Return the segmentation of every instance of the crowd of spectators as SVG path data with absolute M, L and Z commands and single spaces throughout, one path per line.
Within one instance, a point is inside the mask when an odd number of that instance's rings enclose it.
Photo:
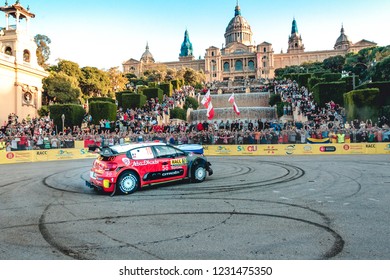
M 293 121 L 281 123 L 277 120 L 258 119 L 250 120 L 241 119 L 197 122 L 189 123 L 182 121 L 171 121 L 165 124 L 161 124 L 160 119 L 169 114 L 169 110 L 184 103 L 186 96 L 194 96 L 194 88 L 186 87 L 177 92 L 171 97 L 164 96 L 163 101 L 151 100 L 142 108 L 136 109 L 118 110 L 116 121 L 100 120 L 98 125 L 94 124 L 90 116 L 86 115 L 82 126 L 67 127 L 62 131 L 58 131 L 50 117 L 19 119 L 17 115 L 10 114 L 8 120 L 0 129 L 0 148 L 9 151 L 16 150 L 49 149 L 72 147 L 74 141 L 87 141 L 93 145 L 108 145 L 121 144 L 127 142 L 161 141 L 173 144 L 186 144 L 196 143 L 208 145 L 219 144 L 257 144 L 306 143 L 313 139 L 318 139 L 341 143 L 349 142 L 353 143 L 362 142 L 390 142 L 388 120 L 384 118 L 378 119 L 376 123 L 370 120 L 362 121 L 356 120 L 346 123 L 344 109 L 332 101 L 327 104 L 326 108 L 321 108 L 314 102 L 311 94 L 303 87 L 299 88 L 295 82 L 291 81 L 275 84 L 275 92 L 281 95 L 283 101 L 287 102 L 292 110 L 286 109 L 286 114 L 295 110 L 300 114 L 304 114 L 308 121 L 300 122 Z

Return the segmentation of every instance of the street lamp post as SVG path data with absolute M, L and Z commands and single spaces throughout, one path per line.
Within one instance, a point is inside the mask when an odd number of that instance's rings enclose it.
M 62 132 L 64 132 L 64 126 L 65 116 L 63 113 L 61 117 L 62 121 Z

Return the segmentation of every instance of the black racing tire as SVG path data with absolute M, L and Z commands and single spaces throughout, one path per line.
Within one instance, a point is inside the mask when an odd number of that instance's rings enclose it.
M 125 194 L 129 194 L 133 193 L 139 189 L 140 181 L 138 176 L 135 172 L 131 171 L 124 171 L 119 177 L 116 184 L 117 189 L 120 193 Z
M 195 183 L 199 183 L 204 181 L 207 173 L 205 164 L 202 162 L 197 162 L 199 163 L 195 163 L 192 167 L 191 177 L 191 181 Z

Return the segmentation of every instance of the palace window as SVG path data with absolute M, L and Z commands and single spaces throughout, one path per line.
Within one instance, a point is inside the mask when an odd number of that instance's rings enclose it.
M 254 69 L 255 71 L 255 66 L 254 61 L 250 60 L 248 63 L 248 66 L 249 70 L 253 71 Z
M 241 60 L 237 60 L 235 64 L 235 70 L 238 71 L 243 71 L 243 64 Z
M 230 72 L 230 66 L 228 62 L 225 62 L 224 65 L 224 72 Z

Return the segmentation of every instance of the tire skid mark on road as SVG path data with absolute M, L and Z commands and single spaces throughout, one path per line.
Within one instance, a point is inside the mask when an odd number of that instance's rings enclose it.
M 21 183 L 33 180 L 33 179 L 37 179 L 35 178 L 25 178 L 27 179 L 22 179 L 17 181 L 11 182 L 1 185 L 0 184 L 0 188 L 6 188 L 11 186 L 15 184 Z M 1 189 L 3 190 L 0 194 L 1 195 L 5 194 L 15 189 L 13 188 L 9 188 L 11 189 Z M 17 187 L 21 187 L 23 185 L 17 185 L 19 186 L 15 186 Z
M 42 236 L 48 244 L 55 248 L 63 254 L 71 258 L 79 260 L 86 260 L 89 258 L 85 258 L 80 252 L 75 251 L 71 249 L 66 246 L 62 245 L 56 241 L 54 236 L 51 235 L 47 227 L 45 222 L 46 214 L 51 206 L 51 204 L 50 204 L 48 205 L 47 205 L 42 214 L 39 220 L 39 225 L 38 223 L 39 230 Z
M 190 188 L 186 188 L 182 190 L 185 191 L 174 195 L 191 195 L 203 193 L 204 194 L 211 194 L 236 191 L 267 186 L 272 186 L 276 184 L 285 183 L 298 179 L 305 174 L 304 170 L 298 167 L 289 164 L 260 161 L 260 163 L 270 164 L 283 169 L 286 172 L 280 176 L 259 182 L 258 181 L 252 182 L 236 182 L 225 184 L 226 180 L 230 178 L 237 178 L 237 176 L 244 176 L 256 171 L 256 169 L 249 166 L 242 167 L 238 170 L 245 172 L 239 173 L 233 173 L 228 176 L 224 176 L 216 180 L 211 179 L 207 181 L 208 184 L 206 188 L 204 186 L 194 187 L 192 183 Z M 85 188 L 78 188 L 71 185 L 67 185 L 64 187 L 66 179 L 61 183 L 57 183 L 60 179 L 56 180 L 52 183 L 48 181 L 53 178 L 61 177 L 62 174 L 70 171 L 79 170 L 80 168 L 75 169 L 70 169 L 52 174 L 44 178 L 43 179 L 43 184 L 48 187 L 57 190 L 65 192 L 85 194 L 90 195 L 94 191 Z M 178 182 L 166 183 L 150 187 L 145 187 L 139 192 L 131 195 L 149 195 L 151 196 L 172 195 L 171 193 L 161 194 L 160 192 L 157 194 L 153 194 L 142 192 L 142 190 L 146 191 L 150 189 L 158 189 L 165 192 L 168 192 L 174 189 L 182 188 L 184 186 Z M 85 176 L 83 171 L 78 177 L 82 179 Z M 221 180 L 223 184 L 218 184 Z M 213 184 L 214 181 L 217 184 Z
M 144 217 L 167 216 L 171 217 L 177 215 L 227 215 L 227 218 L 217 224 L 190 234 L 161 240 L 151 241 L 143 241 L 132 244 L 110 237 L 114 241 L 121 243 L 120 247 L 126 246 L 129 247 L 139 249 L 137 246 L 151 244 L 155 244 L 175 240 L 187 239 L 203 232 L 215 229 L 220 225 L 225 224 L 228 220 L 237 215 L 242 216 L 264 217 L 280 219 L 286 219 L 307 224 L 322 229 L 332 235 L 334 241 L 328 250 L 319 255 L 319 259 L 330 259 L 338 255 L 344 249 L 344 240 L 336 231 L 329 227 L 321 224 L 304 219 L 282 215 L 278 215 L 262 213 L 243 212 L 233 211 L 198 211 L 192 212 L 188 211 L 182 212 L 172 212 L 148 214 L 132 215 L 124 215 L 108 217 L 100 217 L 67 221 L 62 221 L 50 222 L 46 224 L 52 224 L 69 223 L 77 221 L 96 221 L 110 219 L 123 219 Z M 39 227 L 43 237 L 49 244 L 67 256 L 76 259 L 85 260 L 90 259 L 83 255 L 87 252 L 82 252 L 69 248 L 65 245 L 57 243 L 48 231 L 44 222 L 45 211 L 40 220 Z M 145 251 L 145 252 L 161 259 L 163 259 L 149 252 Z M 84 247 L 82 251 L 86 251 Z M 103 233 L 103 234 L 108 237 L 109 236 Z M 48 209 L 50 205 L 46 208 Z
M 123 245 L 119 247 L 130 247 L 148 255 L 153 257 L 154 258 L 158 260 L 165 260 L 157 255 L 145 250 L 138 247 L 137 245 L 131 244 L 127 242 L 122 241 L 112 237 L 109 235 L 100 230 L 98 230 L 98 234 L 99 233 L 104 236 L 112 240 L 121 244 Z
M 265 190 L 277 184 L 288 183 L 295 180 L 299 179 L 305 175 L 305 171 L 298 167 L 286 164 L 278 163 L 264 162 L 280 167 L 286 171 L 286 174 L 281 175 L 281 176 L 261 181 L 249 182 L 235 182 L 226 184 L 226 183 L 214 185 L 209 185 L 215 181 L 225 181 L 228 177 L 219 178 L 218 180 L 214 180 L 212 179 L 206 182 L 208 183 L 207 187 L 202 186 L 198 187 L 193 187 L 181 190 L 186 192 L 171 194 L 173 193 L 156 194 L 142 193 L 142 191 L 137 194 L 141 195 L 150 196 L 169 196 L 173 195 L 178 196 L 185 196 L 203 194 L 213 194 L 246 190 L 263 187 L 268 187 L 261 190 Z M 162 187 L 160 191 L 168 192 L 173 189 L 177 189 L 181 187 L 180 185 L 176 185 L 173 187 Z M 238 175 L 230 176 L 231 177 L 236 178 Z M 143 189 L 146 191 L 148 189 Z
M 278 163 L 266 161 L 249 162 L 252 166 L 254 163 L 274 165 L 286 171 L 280 176 L 259 182 L 243 182 L 239 180 L 235 183 L 227 184 L 217 184 L 222 180 L 226 180 L 226 176 L 214 180 L 216 185 L 212 184 L 213 180 L 207 181 L 211 187 L 195 187 L 187 188 L 188 191 L 179 193 L 165 193 L 183 187 L 183 185 L 175 183 L 173 187 L 159 188 L 159 190 L 164 190 L 164 195 L 160 191 L 156 194 L 147 191 L 145 192 L 141 191 L 129 196 L 120 196 L 120 202 L 136 198 L 139 202 L 144 197 L 148 197 L 148 200 L 165 199 L 169 196 L 173 199 L 178 199 L 182 200 L 191 199 L 198 199 L 223 200 L 228 203 L 228 201 L 251 201 L 273 203 L 301 208 L 312 212 L 320 216 L 325 223 L 322 224 L 297 217 L 259 213 L 237 212 L 233 206 L 233 211 L 227 212 L 209 211 L 211 212 L 177 212 L 167 213 L 131 215 L 124 215 L 78 219 L 67 221 L 45 222 L 45 217 L 50 205 L 45 210 L 40 219 L 39 228 L 44 239 L 52 246 L 65 255 L 75 259 L 91 259 L 85 255 L 89 249 L 81 248 L 70 248 L 56 241 L 54 237 L 50 235 L 47 225 L 52 224 L 63 224 L 71 222 L 95 221 L 107 219 L 117 219 L 154 216 L 163 215 L 228 215 L 228 217 L 218 224 L 200 230 L 189 234 L 160 240 L 148 241 L 142 241 L 135 244 L 130 244 L 112 237 L 102 232 L 100 233 L 105 235 L 111 239 L 120 243 L 122 247 L 126 246 L 141 250 L 138 246 L 175 240 L 179 240 L 192 237 L 202 232 L 214 229 L 223 224 L 229 219 L 235 215 L 245 215 L 280 218 L 283 218 L 306 223 L 321 228 L 331 234 L 334 238 L 334 242 L 330 249 L 320 255 L 322 259 L 328 259 L 334 257 L 342 251 L 344 246 L 344 242 L 341 236 L 330 227 L 330 219 L 320 212 L 310 208 L 290 203 L 273 201 L 226 198 L 214 198 L 194 197 L 194 195 L 223 193 L 256 188 L 263 190 L 278 184 L 287 183 L 305 176 L 305 171 L 299 167 L 284 163 Z M 76 190 L 62 189 L 60 185 L 54 179 L 55 185 L 47 181 L 53 176 L 61 176 L 62 173 L 81 169 L 79 168 L 58 172 L 44 178 L 42 182 L 47 187 L 64 192 L 72 193 L 91 194 Z M 230 174 L 229 178 L 235 178 L 249 174 L 257 170 L 249 166 L 239 167 L 239 175 L 235 172 Z M 81 172 L 78 178 L 83 180 L 86 172 Z M 162 258 L 147 251 L 144 252 L 156 258 Z

